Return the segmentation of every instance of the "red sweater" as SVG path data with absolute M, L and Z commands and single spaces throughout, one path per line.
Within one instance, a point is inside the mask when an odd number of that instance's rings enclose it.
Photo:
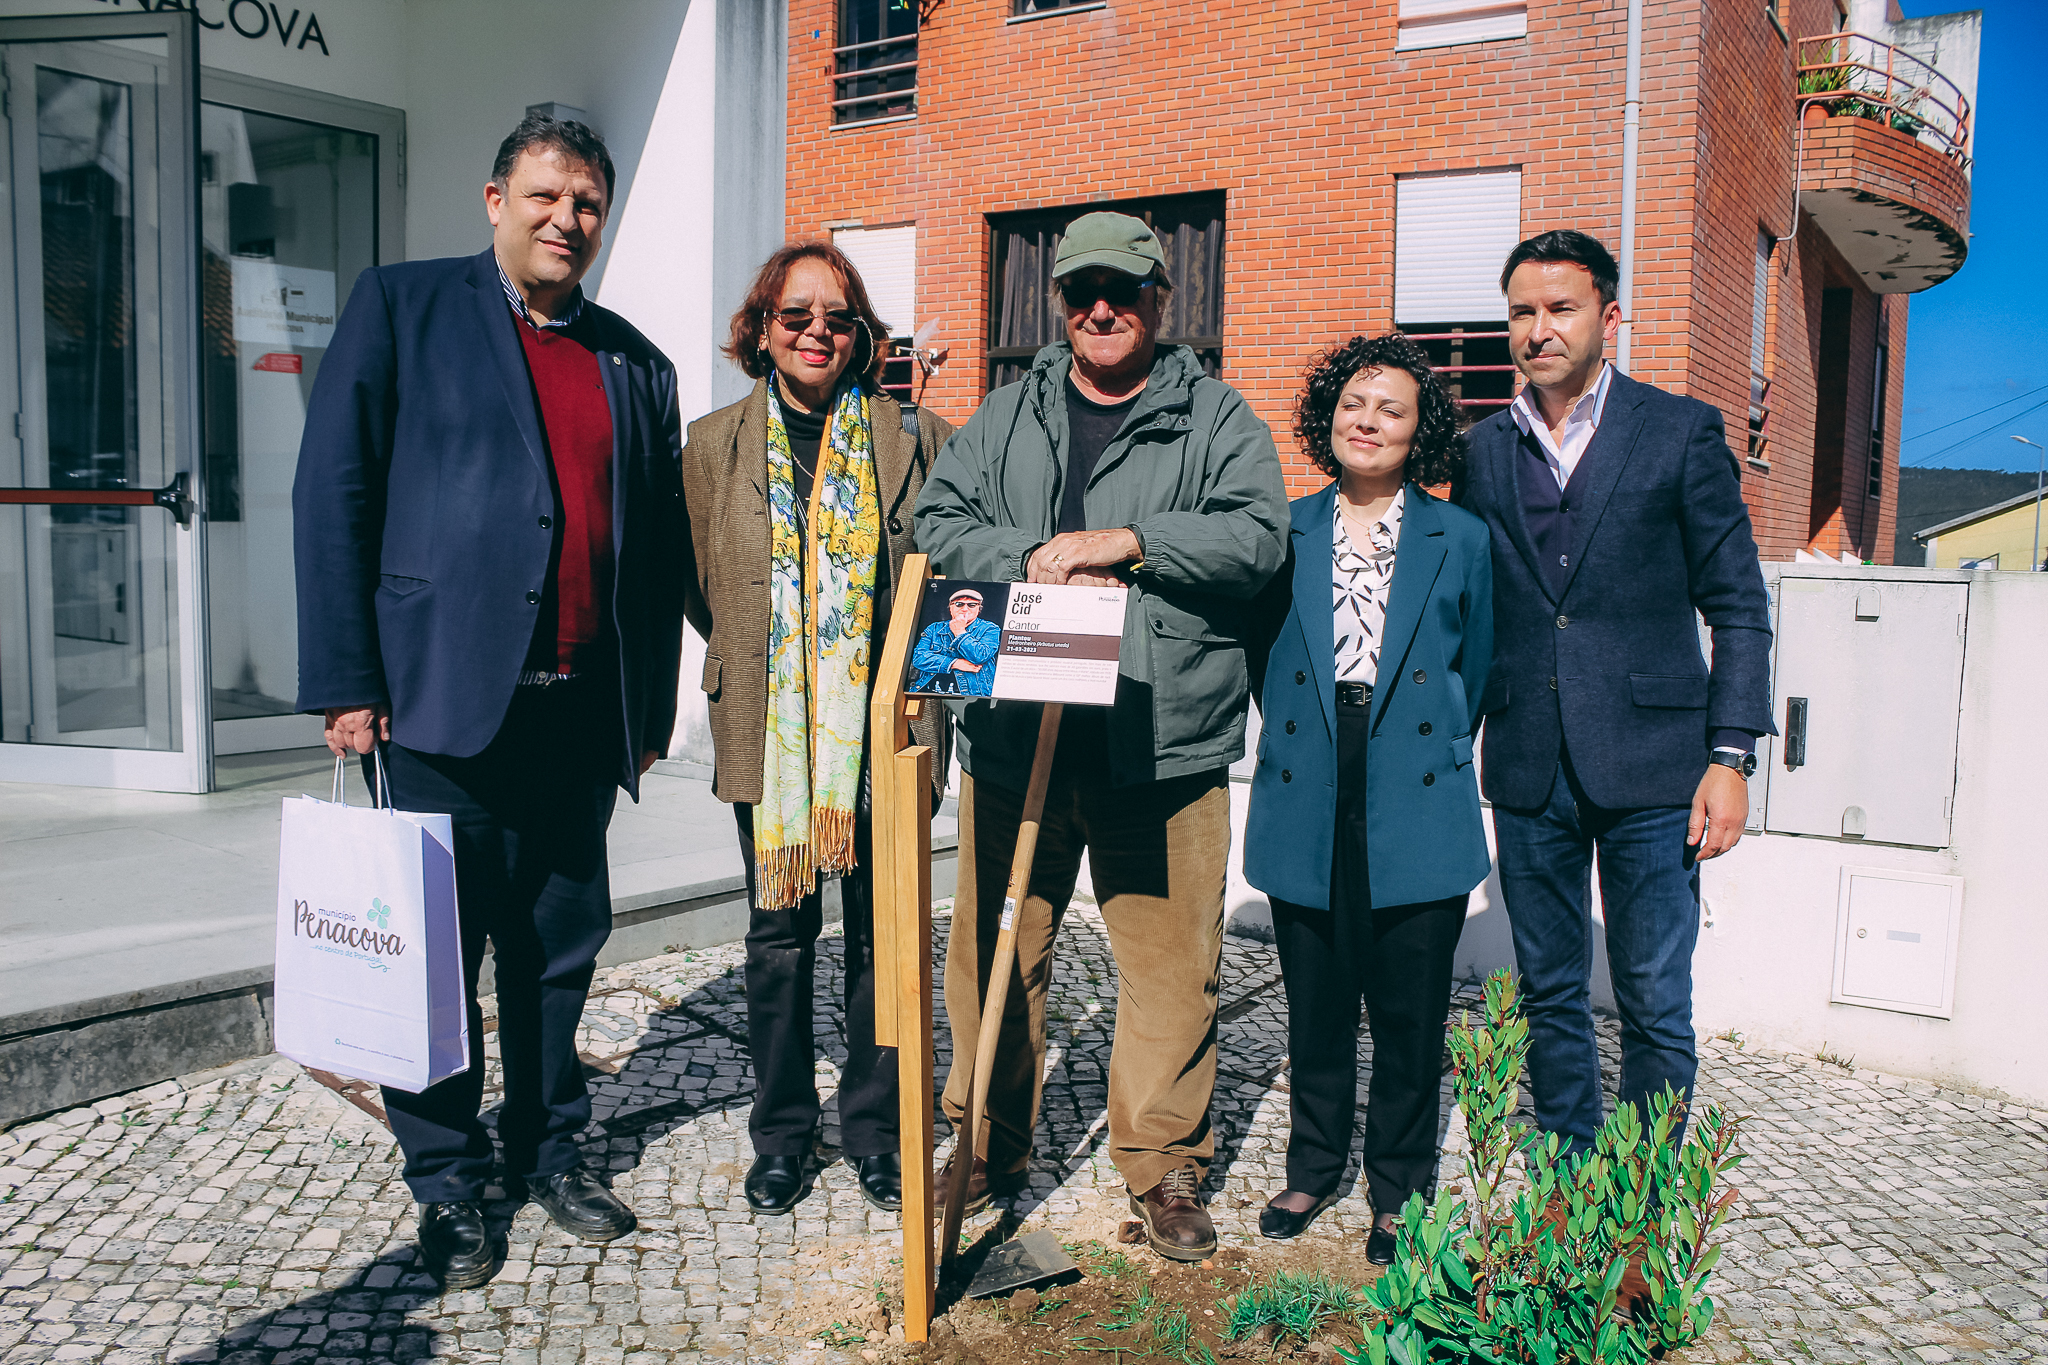
M 614 559 L 613 532 L 613 425 L 597 356 L 579 337 L 587 331 L 581 321 L 568 327 L 539 330 L 515 318 L 537 399 L 554 476 L 556 506 L 551 566 L 526 664 L 527 669 L 563 673 L 581 672 L 604 663 L 603 644 L 609 634 Z

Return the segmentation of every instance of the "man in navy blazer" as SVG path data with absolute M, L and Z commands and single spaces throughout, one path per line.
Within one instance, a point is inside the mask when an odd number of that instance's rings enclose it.
M 583 297 L 579 283 L 599 249 L 615 171 L 602 142 L 585 125 L 530 115 L 502 145 L 485 195 L 493 246 L 475 257 L 394 264 L 363 272 L 313 386 L 294 490 L 301 709 L 325 714 L 328 746 L 338 755 L 378 751 L 397 807 L 452 814 L 469 1021 L 470 1069 L 416 1095 L 386 1087 L 383 1098 L 420 1211 L 420 1243 L 429 1268 L 451 1289 L 485 1283 L 503 1260 L 478 1206 L 493 1169 L 493 1140 L 478 1117 L 486 1065 L 476 984 L 486 938 L 495 952 L 504 1095 L 496 1126 L 509 1169 L 561 1227 L 590 1240 L 610 1240 L 634 1228 L 633 1214 L 584 1166 L 576 1138 L 592 1116 L 574 1040 L 596 959 L 612 925 L 605 836 L 619 787 L 633 794 L 673 728 L 688 548 L 679 472 L 680 427 L 675 374 L 668 360 L 623 319 Z
M 1621 322 L 1615 261 L 1595 239 L 1575 231 L 1550 231 L 1517 245 L 1502 271 L 1514 361 L 1529 382 L 1511 407 L 1474 427 L 1465 481 L 1453 496 L 1489 524 L 1494 572 L 1496 657 L 1484 700 L 1482 789 L 1493 805 L 1500 874 L 1530 1026 L 1529 1069 L 1539 1125 L 1578 1149 L 1602 1123 L 1600 1070 L 1590 1007 L 1590 863 L 1597 848 L 1612 982 L 1622 1024 L 1621 1099 L 1643 1107 L 1666 1087 L 1689 1096 L 1697 1068 L 1691 1013 L 1691 961 L 1698 929 L 1698 861 L 1725 854 L 1742 836 L 1755 736 L 1772 731 L 1769 713 L 1769 610 L 1759 559 L 1720 412 L 1709 405 L 1628 379 L 1603 357 Z M 1712 665 L 1702 655 L 1695 613 L 1712 629 Z

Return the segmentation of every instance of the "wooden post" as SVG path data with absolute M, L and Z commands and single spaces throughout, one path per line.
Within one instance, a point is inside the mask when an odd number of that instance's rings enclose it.
M 909 724 L 921 706 L 938 704 L 906 697 L 910 658 L 929 569 L 926 555 L 908 554 L 894 592 L 893 618 L 876 668 L 870 715 L 871 851 L 874 900 L 876 1040 L 897 1050 L 902 1181 L 902 1234 L 905 1308 L 902 1326 L 908 1343 L 928 1340 L 937 1282 L 933 1253 L 933 1047 L 930 895 L 932 750 L 914 743 Z
M 1044 708 L 1020 822 L 989 982 L 981 1006 L 978 1042 L 970 1075 L 970 1102 L 955 1144 L 941 1230 L 941 1267 L 950 1265 L 956 1256 L 972 1163 L 980 1135 L 1011 974 L 1014 970 L 1017 913 L 1027 895 L 1044 803 L 1063 710 L 1061 703 L 1046 703 Z M 976 907 L 955 904 L 955 916 L 978 913 Z M 962 849 L 961 858 L 973 857 L 973 850 Z

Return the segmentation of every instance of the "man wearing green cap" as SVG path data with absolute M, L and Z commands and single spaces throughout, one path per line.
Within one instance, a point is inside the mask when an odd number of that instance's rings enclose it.
M 1242 755 L 1246 713 L 1245 612 L 1284 559 L 1289 508 L 1271 432 L 1233 387 L 1206 376 L 1191 349 L 1157 341 L 1171 283 L 1157 237 L 1140 219 L 1098 211 L 1073 222 L 1055 252 L 1053 304 L 1064 317 L 1066 340 L 1041 349 L 1026 377 L 991 394 L 941 451 L 916 507 L 916 541 L 946 576 L 978 580 L 1131 587 L 1114 707 L 1065 711 L 1027 897 L 1018 909 L 1016 967 L 991 1078 L 988 1135 L 969 1172 L 970 1208 L 1026 1184 L 1046 1051 L 1044 1005 L 1059 918 L 1072 897 L 1084 851 L 1119 972 L 1119 1001 L 1108 1088 L 1109 1148 L 1155 1249 L 1172 1258 L 1198 1261 L 1216 1248 L 1214 1227 L 1197 1194 L 1214 1148 L 1208 1113 L 1215 1078 L 1215 1012 L 1230 824 L 1227 767 Z M 955 1057 L 972 1057 L 1039 723 L 1036 704 L 954 701 L 960 729 L 962 861 L 944 980 Z M 943 1107 L 958 1125 L 968 1102 L 964 1068 L 949 1076 Z

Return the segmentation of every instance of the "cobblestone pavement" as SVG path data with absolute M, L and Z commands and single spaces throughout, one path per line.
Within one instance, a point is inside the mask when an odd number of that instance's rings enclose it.
M 371 1088 L 313 1075 L 276 1056 L 120 1097 L 0 1134 L 0 1352 L 7 1361 L 197 1362 L 255 1365 L 426 1358 L 525 1365 L 647 1365 L 666 1360 L 858 1361 L 858 1331 L 893 1285 L 896 1219 L 864 1205 L 844 1164 L 827 1164 L 792 1217 L 754 1219 L 741 1198 L 749 1098 L 739 946 L 660 957 L 601 973 L 584 1032 L 597 1109 L 585 1148 L 641 1216 L 638 1234 L 602 1247 L 582 1245 L 547 1224 L 537 1207 L 492 1204 L 511 1241 L 505 1271 L 485 1289 L 440 1296 L 416 1264 L 414 1212 Z M 2048 1359 L 2044 1113 L 1715 1039 L 1703 1046 L 1703 1090 L 1748 1118 L 1742 1198 L 1718 1282 L 1724 1321 L 1691 1358 L 1733 1361 L 2015 1361 Z M 1100 1146 L 1115 972 L 1098 916 L 1078 904 L 1063 931 L 1049 1024 L 1055 1043 L 1031 1187 L 969 1226 L 1051 1225 L 1075 1236 L 1109 1237 L 1123 1213 L 1122 1187 Z M 1232 937 L 1225 948 L 1216 1162 L 1207 1191 L 1225 1239 L 1254 1242 L 1257 1208 L 1282 1185 L 1286 1095 L 1277 961 L 1268 945 Z M 819 1087 L 829 1093 L 843 1055 L 835 1001 L 838 939 L 821 942 Z M 1370 1217 L 1362 1182 L 1318 1224 L 1311 1237 L 1362 1239 Z M 829 1162 L 837 1133 L 828 1120 L 818 1155 Z M 939 1075 L 949 1062 L 941 1023 Z M 1602 1042 L 1614 1067 L 1612 1022 Z

